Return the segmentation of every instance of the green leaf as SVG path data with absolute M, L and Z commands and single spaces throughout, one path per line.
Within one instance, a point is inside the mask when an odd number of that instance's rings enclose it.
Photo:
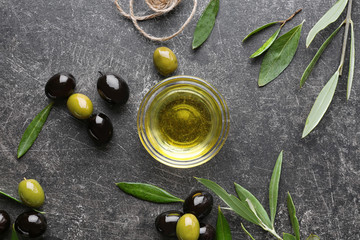
M 272 175 L 269 188 L 269 201 L 271 220 L 272 226 L 274 226 L 274 222 L 276 214 L 277 205 L 278 195 L 278 191 L 279 183 L 281 172 L 282 163 L 283 157 L 283 151 L 281 151 L 276 162 Z
M 298 220 L 296 216 L 296 211 L 295 206 L 291 197 L 290 193 L 288 191 L 287 200 L 287 205 L 290 218 L 291 223 L 295 234 L 296 240 L 300 240 L 300 235 L 299 224 Z
M 232 238 L 230 228 L 228 223 L 226 219 L 221 211 L 220 206 L 218 208 L 218 215 L 216 229 L 216 240 L 231 240 Z
M 278 21 L 276 22 L 272 22 L 264 25 L 256 29 L 250 33 L 242 40 L 243 42 L 249 38 L 253 35 L 273 25 L 281 23 Z
M 339 71 L 336 71 L 335 73 L 321 91 L 318 96 L 307 118 L 305 126 L 302 134 L 302 138 L 306 137 L 317 125 L 320 121 L 324 115 L 328 108 L 331 102 L 335 92 L 339 77 Z
M 283 72 L 292 60 L 296 52 L 298 45 L 301 33 L 303 23 L 302 23 L 280 37 L 273 43 L 266 53 L 262 62 L 259 76 L 258 85 L 260 86 L 264 86 L 273 80 Z
M 310 236 L 306 239 L 309 240 L 320 240 L 320 238 L 316 235 L 310 234 Z
M 198 21 L 196 26 L 193 38 L 192 48 L 195 49 L 202 45 L 210 35 L 215 24 L 216 17 L 219 9 L 219 0 L 211 0 Z
M 54 103 L 52 102 L 44 108 L 32 121 L 27 128 L 24 133 L 19 144 L 17 152 L 17 158 L 21 157 L 27 152 L 34 142 L 39 134 L 44 124 L 45 123 Z
M 351 26 L 351 39 L 350 52 L 349 71 L 348 81 L 347 88 L 347 100 L 349 99 L 351 91 L 354 74 L 355 68 L 355 39 L 354 28 L 354 24 L 352 20 L 350 20 Z
M 318 21 L 310 31 L 307 37 L 306 42 L 306 47 L 310 47 L 309 46 L 317 34 L 318 33 L 329 25 L 337 20 L 345 8 L 347 4 L 348 0 L 338 0 L 333 7 L 329 9 L 327 13 Z
M 326 48 L 339 31 L 345 22 L 345 21 L 340 24 L 340 25 L 326 40 L 319 49 L 304 72 L 300 81 L 300 87 L 302 87 L 309 76 L 318 60 Z
M 283 233 L 283 240 L 296 240 L 296 237 L 292 235 L 287 233 Z
M 17 202 L 25 206 L 26 206 L 22 201 L 14 197 L 13 197 L 10 195 L 4 192 L 0 191 L 0 194 Z M 33 208 L 34 211 L 44 214 L 46 212 L 43 212 Z
M 243 224 L 241 222 L 241 226 L 244 232 L 253 240 L 255 240 L 252 236 L 247 230 Z
M 271 46 L 274 42 L 278 36 L 281 30 L 281 26 L 264 44 L 255 52 L 250 56 L 250 58 L 254 58 L 259 56 L 264 53 L 267 49 L 271 47 Z
M 184 200 L 180 199 L 160 188 L 156 186 L 148 184 L 140 183 L 124 182 L 120 182 L 115 184 L 124 192 L 137 198 L 151 202 L 160 203 L 184 202 Z
M 260 225 L 260 223 L 245 201 L 241 201 L 241 200 L 232 195 L 227 193 L 224 189 L 217 184 L 209 180 L 200 178 L 196 178 L 199 182 L 211 190 L 227 204 L 233 211 L 246 220 L 253 223 L 257 225 Z
M 272 226 L 272 225 L 268 215 L 266 211 L 262 205 L 254 195 L 253 195 L 247 190 L 238 184 L 237 183 L 233 183 L 235 184 L 235 188 L 240 200 L 242 201 L 246 201 L 246 199 L 249 199 L 252 203 L 253 204 L 257 214 L 264 224 L 270 228 L 271 230 Z
M 15 230 L 14 223 L 12 226 L 12 231 L 11 240 L 19 240 L 19 239 Z

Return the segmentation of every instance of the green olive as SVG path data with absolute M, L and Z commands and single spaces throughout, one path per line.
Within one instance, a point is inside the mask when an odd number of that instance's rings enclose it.
M 200 225 L 198 220 L 195 215 L 191 214 L 184 214 L 178 221 L 176 227 L 176 234 L 179 240 L 196 240 L 199 238 L 200 230 Z
M 177 59 L 174 53 L 169 48 L 165 47 L 158 47 L 154 52 L 153 57 L 153 61 L 156 68 L 161 75 L 166 76 L 167 76 L 172 73 L 177 69 L 178 65 Z
M 93 111 L 93 105 L 91 101 L 86 95 L 78 93 L 72 95 L 68 98 L 67 105 L 68 109 L 73 116 L 79 119 L 86 119 L 90 117 Z
M 42 187 L 41 186 L 36 180 L 32 179 L 25 179 L 19 183 L 18 190 L 19 195 L 22 202 L 26 205 L 33 208 L 37 208 L 43 205 L 45 198 L 44 192 Z

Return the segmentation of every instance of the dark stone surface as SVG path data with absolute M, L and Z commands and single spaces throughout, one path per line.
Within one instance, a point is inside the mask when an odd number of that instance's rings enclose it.
M 155 43 L 145 39 L 134 28 L 130 21 L 119 15 L 112 1 L 79 0 L 49 1 L 0 0 L 0 189 L 17 197 L 17 186 L 23 177 L 38 179 L 46 192 L 46 203 L 42 208 L 47 212 L 48 230 L 46 235 L 66 239 L 161 239 L 154 227 L 155 217 L 164 210 L 182 210 L 180 204 L 160 205 L 138 200 L 124 194 L 113 183 L 120 181 L 135 181 L 155 184 L 183 198 L 194 189 L 204 188 L 191 177 L 196 176 L 214 180 L 232 193 L 234 181 L 249 189 L 268 208 L 268 186 L 273 166 L 280 151 L 284 149 L 284 162 L 280 185 L 276 228 L 279 233 L 292 231 L 286 209 L 286 192 L 290 192 L 296 205 L 303 240 L 311 233 L 316 233 L 323 239 L 360 239 L 360 171 L 359 82 L 360 70 L 356 68 L 351 100 L 346 101 L 346 74 L 341 78 L 333 101 L 327 113 L 315 131 L 302 141 L 301 134 L 306 118 L 317 95 L 339 65 L 343 30 L 328 47 L 303 89 L 299 89 L 299 80 L 303 71 L 321 44 L 340 22 L 333 24 L 316 38 L 309 49 L 305 48 L 306 35 L 315 23 L 336 0 L 280 0 L 268 1 L 232 0 L 222 1 L 216 24 L 211 36 L 201 48 L 195 51 L 191 49 L 192 34 L 197 20 L 208 1 L 201 1 L 194 19 L 181 35 L 165 43 Z M 145 150 L 137 137 L 136 114 L 141 100 L 150 87 L 163 79 L 153 67 L 152 54 L 156 47 L 163 45 L 171 48 L 178 57 L 179 67 L 176 73 L 192 75 L 208 80 L 224 95 L 231 112 L 231 128 L 227 142 L 216 157 L 204 165 L 191 169 L 173 169 L 158 163 Z M 84 93 L 92 99 L 95 111 L 104 113 L 111 118 L 114 126 L 113 140 L 104 148 L 97 148 L 87 134 L 85 123 L 71 116 L 63 103 L 55 106 L 36 142 L 27 154 L 19 160 L 16 159 L 16 150 L 22 134 L 33 117 L 49 102 L 44 93 L 45 82 L 60 70 L 72 73 L 77 79 L 76 92 Z M 291 65 L 273 82 L 263 88 L 257 88 L 257 80 L 261 59 L 253 60 L 247 59 L 276 28 L 270 28 L 243 44 L 241 40 L 248 32 L 268 22 L 285 19 L 300 7 L 304 11 L 284 27 L 283 33 L 306 19 L 298 51 Z M 101 99 L 96 90 L 98 71 L 118 73 L 128 82 L 131 92 L 129 102 L 124 107 L 111 107 Z M 177 9 L 165 16 L 141 25 L 155 35 L 163 35 L 174 32 L 187 17 L 192 6 L 190 1 L 183 1 Z M 241 219 L 233 213 L 223 210 L 229 221 L 234 239 L 247 239 L 240 226 Z M 13 221 L 26 208 L 4 197 L 0 197 L 0 208 L 9 212 Z M 274 239 L 260 228 L 244 221 L 246 227 L 256 239 Z M 358 39 L 360 14 L 360 2 L 354 1 L 353 18 Z M 216 210 L 205 221 L 216 226 Z M 136 9 L 145 9 L 144 5 L 137 1 Z M 224 206 L 220 199 L 215 198 L 215 204 Z M 347 59 L 344 73 L 348 72 Z M 355 47 L 360 49 L 358 40 Z

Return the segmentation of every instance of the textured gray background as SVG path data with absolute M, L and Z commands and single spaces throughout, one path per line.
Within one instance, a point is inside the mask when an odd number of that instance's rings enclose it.
M 194 19 L 180 36 L 165 43 L 154 43 L 141 36 L 134 28 L 132 22 L 120 16 L 111 0 L 76 0 L 48 1 L 0 0 L 0 189 L 12 195 L 17 195 L 17 186 L 23 177 L 37 179 L 45 190 L 47 199 L 43 208 L 47 213 L 49 227 L 46 236 L 55 236 L 61 239 L 160 239 L 153 225 L 156 216 L 166 210 L 181 209 L 180 205 L 159 205 L 138 200 L 124 194 L 113 183 L 120 181 L 135 181 L 156 184 L 183 198 L 192 190 L 202 188 L 192 177 L 197 176 L 214 180 L 232 193 L 234 180 L 247 188 L 268 208 L 268 185 L 274 163 L 280 151 L 284 150 L 283 172 L 281 177 L 276 228 L 279 233 L 291 231 L 286 208 L 286 192 L 290 191 L 296 205 L 301 228 L 301 235 L 304 239 L 311 233 L 316 233 L 323 239 L 360 239 L 360 162 L 360 130 L 359 126 L 360 74 L 358 59 L 351 99 L 346 101 L 346 75 L 341 78 L 331 106 L 316 130 L 302 141 L 301 134 L 305 120 L 317 95 L 339 64 L 343 31 L 336 37 L 320 60 L 303 89 L 299 89 L 299 78 L 320 45 L 336 27 L 340 21 L 321 32 L 309 49 L 305 49 L 305 38 L 310 29 L 336 0 L 321 0 L 241 0 L 222 1 L 214 30 L 205 44 L 195 52 L 190 47 L 196 22 L 208 1 L 201 1 Z M 185 170 L 169 168 L 155 161 L 143 148 L 137 136 L 136 115 L 141 99 L 152 86 L 163 79 L 153 68 L 152 52 L 161 44 L 170 47 L 178 57 L 179 67 L 176 73 L 198 76 L 214 84 L 225 97 L 231 113 L 231 128 L 227 142 L 216 157 L 202 166 Z M 58 71 L 71 72 L 77 79 L 77 91 L 91 97 L 96 112 L 104 112 L 113 120 L 114 138 L 105 148 L 97 148 L 87 135 L 85 122 L 73 118 L 62 103 L 54 107 L 40 135 L 29 152 L 21 160 L 16 160 L 16 150 L 22 134 L 33 117 L 49 102 L 44 93 L 45 82 Z M 268 22 L 285 19 L 299 8 L 303 8 L 303 12 L 285 26 L 283 33 L 306 19 L 298 51 L 292 63 L 280 77 L 264 88 L 257 88 L 257 78 L 261 61 L 247 59 L 276 28 L 271 28 L 254 37 L 244 44 L 240 40 L 251 30 Z M 96 89 L 97 71 L 113 71 L 126 79 L 131 90 L 131 96 L 126 106 L 110 108 L 99 96 Z M 141 25 L 156 36 L 174 32 L 187 17 L 192 6 L 190 1 L 183 1 L 176 10 L 160 18 Z M 232 231 L 233 239 L 247 239 L 240 226 L 241 218 L 224 210 Z M 8 210 L 13 220 L 26 208 L 0 196 L 0 208 Z M 256 239 L 274 239 L 259 227 L 243 222 Z M 354 1 L 353 18 L 359 40 L 360 1 Z M 216 215 L 214 210 L 206 222 L 216 225 Z M 144 4 L 137 0 L 136 10 L 145 10 Z M 216 197 L 215 204 L 225 205 Z M 355 47 L 360 49 L 358 40 Z

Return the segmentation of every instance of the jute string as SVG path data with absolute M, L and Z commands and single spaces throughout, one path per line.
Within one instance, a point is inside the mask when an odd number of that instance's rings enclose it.
M 174 9 L 182 0 L 144 0 L 148 6 L 154 13 L 148 15 L 142 16 L 136 16 L 134 13 L 133 4 L 134 0 L 130 0 L 129 4 L 130 12 L 128 15 L 119 4 L 119 0 L 115 0 L 116 6 L 120 13 L 127 18 L 132 20 L 133 24 L 140 33 L 149 39 L 155 41 L 166 41 L 176 36 L 183 31 L 188 24 L 190 22 L 196 11 L 197 5 L 197 0 L 193 0 L 194 4 L 191 14 L 178 31 L 171 35 L 163 37 L 157 37 L 153 36 L 146 32 L 139 26 L 138 21 L 149 20 L 167 13 Z

